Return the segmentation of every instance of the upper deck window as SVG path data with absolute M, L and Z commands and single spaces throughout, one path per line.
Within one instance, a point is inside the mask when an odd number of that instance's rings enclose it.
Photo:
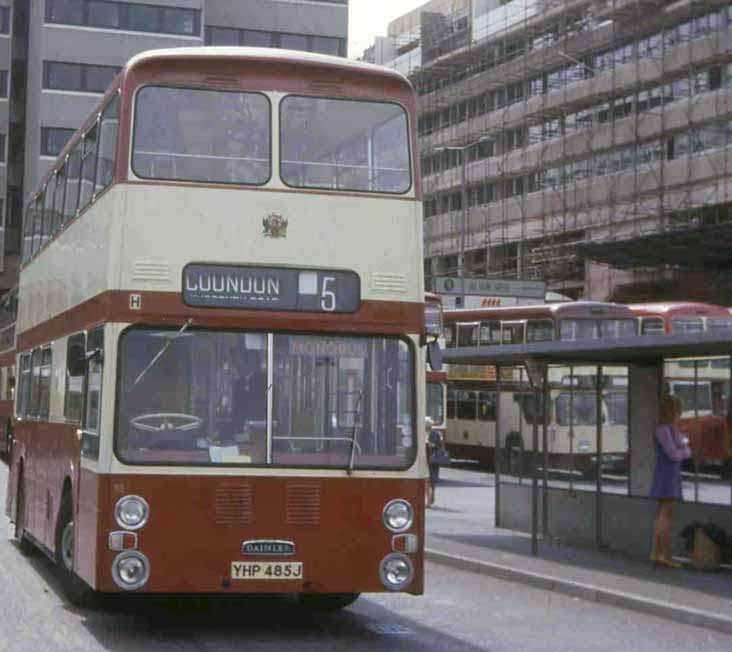
M 635 319 L 563 319 L 560 324 L 560 339 L 564 341 L 570 341 L 584 339 L 596 339 L 630 337 L 637 335 L 637 324 Z
M 671 325 L 673 334 L 686 334 L 704 332 L 704 324 L 701 317 L 680 317 L 672 319 Z
M 656 317 L 644 317 L 641 322 L 641 335 L 652 335 L 659 334 L 663 335 L 665 332 L 663 319 Z
M 249 93 L 162 87 L 144 87 L 137 94 L 132 165 L 135 174 L 139 177 L 151 179 L 257 185 L 266 184 L 270 176 L 270 105 L 266 96 L 256 93 Z
M 288 96 L 281 102 L 281 173 L 283 181 L 288 185 L 296 187 L 402 194 L 408 191 L 411 186 L 409 136 L 406 112 L 398 104 L 295 96 Z

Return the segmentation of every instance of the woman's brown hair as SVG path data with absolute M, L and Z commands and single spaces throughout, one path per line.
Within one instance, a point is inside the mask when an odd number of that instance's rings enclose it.
M 661 397 L 659 404 L 659 421 L 665 423 L 674 423 L 681 410 L 681 402 L 677 397 L 666 394 Z

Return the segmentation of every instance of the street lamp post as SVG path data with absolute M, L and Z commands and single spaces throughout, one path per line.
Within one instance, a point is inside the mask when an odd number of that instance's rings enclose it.
M 458 271 L 460 307 L 465 308 L 465 254 L 466 234 L 468 218 L 468 205 L 466 175 L 467 165 L 467 158 L 466 153 L 474 147 L 484 143 L 495 143 L 495 138 L 491 136 L 482 136 L 478 139 L 463 146 L 448 146 L 437 148 L 436 152 L 451 151 L 459 151 L 461 160 L 461 218 L 459 232 L 459 242 Z

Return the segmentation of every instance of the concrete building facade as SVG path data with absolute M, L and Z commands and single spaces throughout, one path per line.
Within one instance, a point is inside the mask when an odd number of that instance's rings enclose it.
M 0 276 L 0 289 L 12 286 L 17 276 L 23 206 L 30 193 L 56 159 L 57 154 L 95 105 L 117 72 L 132 55 L 148 49 L 213 45 L 246 45 L 303 50 L 345 56 L 347 48 L 348 0 L 0 0 L 0 214 L 5 215 L 3 272 Z
M 660 0 L 475 0 L 467 8 L 454 2 L 425 5 L 409 45 L 388 64 L 398 68 L 406 50 L 421 52 L 407 70 L 419 94 L 419 127 L 425 197 L 425 260 L 427 278 L 456 275 L 547 280 L 549 288 L 573 297 L 626 300 L 699 297 L 732 305 L 729 246 L 732 242 L 732 7 L 728 1 L 671 2 Z

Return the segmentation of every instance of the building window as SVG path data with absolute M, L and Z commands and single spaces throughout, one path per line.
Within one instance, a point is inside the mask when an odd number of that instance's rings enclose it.
M 56 24 L 79 25 L 102 28 L 144 32 L 194 36 L 200 36 L 200 11 L 192 9 L 163 7 L 153 5 L 137 4 L 107 0 L 46 0 L 46 22 Z
M 312 51 L 323 54 L 338 56 L 343 56 L 344 54 L 341 50 L 341 43 L 342 39 L 330 37 L 313 36 L 312 39 Z
M 337 56 L 345 56 L 345 40 L 341 38 L 287 33 L 278 33 L 255 30 L 246 30 L 224 27 L 207 27 L 205 31 L 205 44 L 215 46 L 237 46 L 241 45 L 253 47 L 277 47 L 300 51 L 306 51 Z
M 8 82 L 9 74 L 7 70 L 0 70 L 0 98 L 7 98 L 8 96 L 9 85 Z
M 103 93 L 111 83 L 120 69 L 115 66 L 106 66 L 44 61 L 44 88 L 49 89 Z
M 75 132 L 75 129 L 46 127 L 41 127 L 41 155 L 46 156 L 57 156 Z
M 6 134 L 0 134 L 0 163 L 6 163 Z M 0 218 L 2 215 L 0 211 Z
M 295 34 L 280 34 L 280 47 L 284 49 L 303 51 L 309 51 L 308 43 L 308 39 L 306 36 Z
M 0 7 L 0 34 L 10 34 L 11 26 L 11 11 L 10 7 Z

